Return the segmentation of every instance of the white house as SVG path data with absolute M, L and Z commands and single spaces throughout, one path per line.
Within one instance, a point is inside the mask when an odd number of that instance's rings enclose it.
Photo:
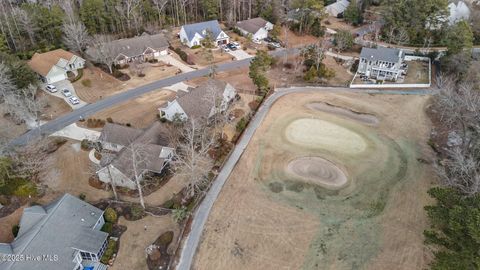
M 245 36 L 251 35 L 253 40 L 262 40 L 267 37 L 268 37 L 268 32 L 272 30 L 273 28 L 273 24 L 267 21 L 262 18 L 258 17 L 259 18 L 255 18 L 247 20 L 237 22 L 236 26 L 239 31 Z
M 100 164 L 102 167 L 97 173 L 99 180 L 105 183 L 109 183 L 114 182 L 116 186 L 126 187 L 130 189 L 136 189 L 135 173 L 132 161 L 133 151 L 138 151 L 134 148 L 140 149 L 143 161 L 136 165 L 137 172 L 143 180 L 144 175 L 148 173 L 162 173 L 163 169 L 167 166 L 174 156 L 174 149 L 168 138 L 168 132 L 165 127 L 158 121 L 145 130 L 139 130 L 116 124 L 107 123 L 101 133 L 99 140 L 103 148 L 113 152 L 109 155 L 103 155 Z
M 225 44 L 229 43 L 229 37 L 221 28 L 217 20 L 213 20 L 211 21 L 203 22 L 192 24 L 182 26 L 179 34 L 181 42 L 189 47 L 201 45 L 202 40 L 208 35 L 210 35 L 215 45 Z
M 126 64 L 135 60 L 145 61 L 152 60 L 168 53 L 168 48 L 169 44 L 166 37 L 162 34 L 150 35 L 146 33 L 136 37 L 116 40 L 109 42 L 106 46 L 117 55 L 115 59 L 115 64 Z M 98 53 L 95 47 L 89 47 L 86 52 L 86 54 L 94 59 L 98 58 Z
M 362 48 L 358 69 L 358 73 L 367 77 L 379 80 L 387 80 L 396 81 L 401 74 L 405 71 L 402 66 L 405 58 L 405 54 L 402 50 L 390 48 L 379 47 L 377 48 Z
M 351 4 L 350 3 L 348 0 L 337 0 L 337 1 L 325 7 L 325 11 L 331 16 L 336 17 L 342 16 L 347 7 Z
M 43 82 L 48 83 L 52 83 L 64 80 L 68 78 L 67 72 L 73 72 L 75 75 L 79 69 L 83 69 L 85 65 L 85 60 L 82 58 L 70 52 L 66 51 L 62 49 L 58 49 L 44 53 L 35 53 L 32 58 L 28 63 L 31 69 L 38 74 Z
M 176 98 L 172 101 L 168 101 L 164 107 L 159 108 L 160 116 L 170 121 L 177 119 L 184 120 L 189 118 L 200 119 L 208 119 L 216 113 L 225 111 L 230 103 L 232 102 L 237 94 L 235 88 L 229 84 L 223 81 L 215 80 L 212 79 L 207 82 L 193 89 L 190 89 L 189 92 L 179 91 Z

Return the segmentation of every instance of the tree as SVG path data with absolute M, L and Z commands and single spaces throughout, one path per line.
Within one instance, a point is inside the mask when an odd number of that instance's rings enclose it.
M 334 39 L 333 43 L 337 48 L 339 52 L 340 52 L 351 49 L 353 47 L 354 43 L 354 39 L 352 35 L 349 31 L 345 30 L 340 30 L 334 35 Z
M 83 55 L 84 50 L 89 43 L 91 38 L 89 35 L 85 26 L 82 22 L 76 21 L 71 22 L 65 22 L 62 29 L 64 34 L 63 43 L 71 50 L 76 51 Z
M 115 60 L 118 55 L 117 53 L 110 44 L 112 40 L 110 36 L 104 35 L 95 35 L 92 42 L 92 49 L 89 56 L 94 62 L 105 64 L 109 70 L 112 75 L 113 72 L 113 67 Z
M 266 72 L 269 68 L 274 63 L 274 59 L 265 51 L 258 51 L 256 56 L 253 59 L 250 64 L 249 71 L 249 76 L 257 87 L 257 89 L 263 94 L 267 94 L 269 87 L 269 82 L 266 76 Z
M 173 163 L 179 175 L 182 175 L 187 178 L 188 183 L 186 189 L 186 197 L 191 198 L 196 194 L 204 190 L 209 181 L 208 175 L 210 172 L 213 165 L 213 162 L 208 153 L 214 144 L 215 140 L 207 124 L 201 121 L 190 118 L 188 122 L 183 127 L 181 133 L 181 138 L 178 144 L 176 160 Z
M 465 50 L 470 51 L 473 46 L 473 39 L 474 39 L 472 31 L 468 23 L 462 20 L 462 21 L 458 22 L 447 30 L 447 33 L 444 38 L 444 43 L 448 49 L 447 53 L 450 55 L 457 54 Z
M 344 19 L 355 26 L 361 24 L 363 20 L 362 13 L 361 9 L 360 9 L 358 4 L 356 0 L 352 0 L 347 8 L 345 9 L 344 14 Z
M 143 175 L 149 158 L 154 158 L 149 153 L 147 149 L 147 145 L 139 143 L 133 142 L 126 149 L 129 153 L 129 160 L 131 163 L 131 172 L 133 176 L 139 196 L 141 206 L 145 209 L 145 205 L 141 183 L 143 179 Z
M 435 205 L 424 207 L 431 222 L 431 228 L 424 232 L 427 244 L 436 246 L 438 250 L 434 252 L 435 258 L 431 265 L 431 269 L 435 270 L 458 269 L 480 269 L 480 263 L 479 255 L 480 245 L 480 194 L 476 194 L 470 197 L 465 197 L 457 190 L 453 188 L 447 188 L 438 187 L 430 189 L 428 194 L 437 201 Z
M 179 223 L 187 218 L 187 217 L 189 213 L 187 207 L 183 206 L 181 207 L 179 207 L 172 210 L 172 216 L 173 220 L 177 223 Z
M 104 2 L 103 0 L 84 0 L 80 8 L 80 17 L 82 21 L 85 25 L 89 33 L 93 35 L 101 33 L 105 33 L 107 29 L 108 15 L 105 9 Z

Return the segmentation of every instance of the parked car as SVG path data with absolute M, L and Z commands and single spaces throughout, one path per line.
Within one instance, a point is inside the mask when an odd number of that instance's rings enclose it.
M 252 42 L 256 44 L 261 44 L 261 41 L 257 39 L 253 39 Z
M 228 45 L 227 43 L 227 48 L 228 48 L 233 51 L 235 51 L 237 48 L 234 44 L 230 43 Z
M 46 90 L 52 93 L 58 92 L 57 91 L 57 90 L 55 86 L 50 84 L 47 84 L 46 86 Z
M 231 50 L 226 46 L 228 45 L 222 45 L 222 47 L 221 47 L 223 51 L 228 52 Z
M 72 95 L 73 94 L 69 91 L 71 90 L 65 89 L 64 90 L 63 88 L 62 93 L 65 97 L 71 97 Z
M 277 42 L 270 42 L 269 44 L 274 47 L 277 48 L 281 48 L 281 44 Z
M 264 38 L 264 41 L 268 43 L 273 42 L 275 41 L 271 38 L 269 37 L 265 37 L 267 38 Z
M 231 44 L 232 44 L 238 48 L 240 47 L 240 44 L 237 42 L 231 42 Z
M 72 105 L 76 105 L 80 103 L 79 99 L 77 97 L 73 96 L 72 96 L 68 99 L 69 101 Z

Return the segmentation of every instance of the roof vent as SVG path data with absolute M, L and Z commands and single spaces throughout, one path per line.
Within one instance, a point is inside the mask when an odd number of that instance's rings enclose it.
M 83 218 L 80 219 L 82 220 L 80 221 L 85 222 L 85 219 Z
M 95 216 L 95 213 L 93 212 L 91 212 L 91 216 Z

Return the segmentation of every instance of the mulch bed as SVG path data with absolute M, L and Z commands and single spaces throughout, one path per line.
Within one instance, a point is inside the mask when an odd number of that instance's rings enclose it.
M 160 207 L 146 205 L 146 209 L 144 210 L 139 203 L 126 202 L 118 201 L 114 201 L 107 199 L 103 199 L 100 201 L 92 204 L 98 208 L 104 210 L 108 207 L 112 208 L 116 211 L 118 216 L 123 216 L 126 220 L 133 221 L 140 220 L 148 214 L 146 212 L 150 213 L 156 216 L 161 216 L 169 214 L 171 210 Z
M 168 231 L 159 236 L 153 244 L 153 249 L 149 253 L 147 257 L 147 264 L 149 270 L 160 269 L 166 269 L 169 263 L 172 255 L 168 253 L 168 246 L 172 243 L 174 236 L 174 231 Z

